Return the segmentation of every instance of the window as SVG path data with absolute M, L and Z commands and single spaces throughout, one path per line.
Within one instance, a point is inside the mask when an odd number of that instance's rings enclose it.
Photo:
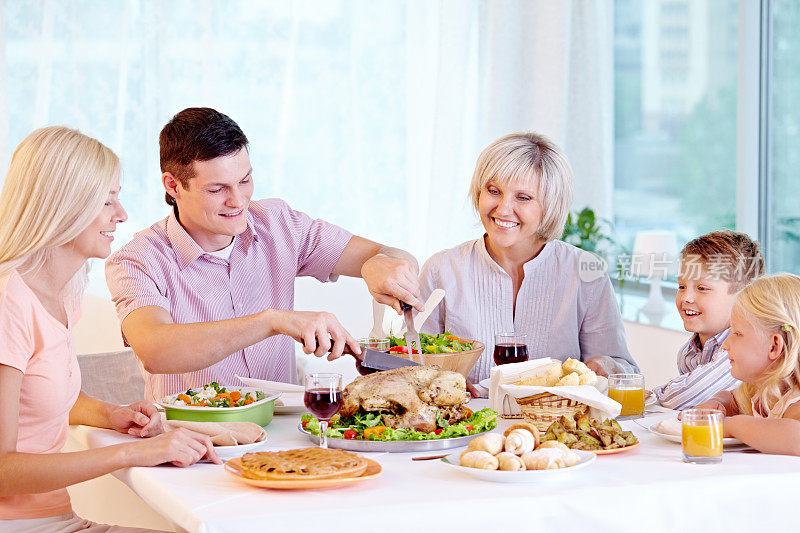
M 738 0 L 707 0 L 687 3 L 670 0 L 615 0 L 614 45 L 615 112 L 614 189 L 614 220 L 617 239 L 629 249 L 638 230 L 665 229 L 676 231 L 679 244 L 711 230 L 736 227 L 737 141 L 736 137 L 738 40 L 737 36 Z
M 793 0 L 782 0 L 769 2 L 768 25 L 768 43 L 767 114 L 766 121 L 767 139 L 766 162 L 766 215 L 762 220 L 765 237 L 765 251 L 769 270 L 773 272 L 784 271 L 800 273 L 800 102 L 798 98 L 800 91 L 800 3 Z

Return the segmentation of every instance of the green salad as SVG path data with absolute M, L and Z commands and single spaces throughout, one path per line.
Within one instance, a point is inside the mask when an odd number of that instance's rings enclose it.
M 378 413 L 360 411 L 350 417 L 340 417 L 337 413 L 331 420 L 328 430 L 328 437 L 352 440 L 396 441 L 403 440 L 427 440 L 451 438 L 477 434 L 492 430 L 497 426 L 497 412 L 490 409 L 486 408 L 471 414 L 466 420 L 450 425 L 447 420 L 437 418 L 437 429 L 431 433 L 410 429 L 393 428 L 383 425 L 382 415 Z M 314 435 L 319 436 L 319 422 L 312 414 L 304 414 L 301 418 L 301 423 L 304 429 Z
M 221 385 L 217 382 L 213 382 L 201 388 L 193 389 L 189 389 L 184 393 L 166 397 L 162 403 L 180 406 L 223 407 L 240 407 L 265 399 L 267 395 L 261 391 L 249 392 L 243 393 L 237 389 L 229 389 Z
M 451 353 L 473 349 L 473 345 L 471 341 L 462 340 L 448 332 L 441 334 L 435 335 L 420 333 L 420 339 L 423 349 L 423 353 L 428 354 Z M 405 340 L 401 338 L 390 336 L 390 353 L 408 353 Z

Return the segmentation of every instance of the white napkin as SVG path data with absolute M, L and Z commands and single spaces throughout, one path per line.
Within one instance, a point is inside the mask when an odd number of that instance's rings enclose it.
M 270 391 L 289 393 L 297 392 L 304 393 L 304 386 L 289 383 L 272 381 L 252 378 L 236 375 L 235 377 L 239 379 L 244 385 Z
M 285 406 L 300 406 L 304 405 L 303 396 L 305 390 L 303 386 L 289 383 L 244 377 L 237 375 L 236 376 L 241 382 L 247 386 L 256 388 L 260 390 L 272 392 L 282 392 L 281 397 L 276 402 L 276 406 L 284 405 Z
M 501 385 L 514 383 L 531 377 L 525 374 L 533 373 L 531 371 L 542 365 L 555 362 L 555 360 L 550 358 L 540 358 L 531 360 L 524 362 L 496 366 L 492 368 L 490 372 L 489 395 L 489 407 L 501 414 L 521 414 L 517 406 L 515 401 L 506 402 L 507 411 L 509 403 L 513 404 L 512 409 L 517 411 L 511 412 L 504 412 L 503 405 L 503 401 L 507 393 L 499 389 Z
M 512 401 L 506 402 L 506 406 L 512 404 L 514 408 L 519 409 L 513 398 L 521 398 L 547 392 L 583 403 L 590 407 L 590 416 L 599 420 L 618 417 L 621 411 L 621 404 L 605 395 L 594 385 L 564 386 L 554 387 L 528 386 L 508 384 L 504 384 L 499 387 L 502 395 L 504 393 L 511 397 Z M 599 385 L 602 380 L 598 380 Z

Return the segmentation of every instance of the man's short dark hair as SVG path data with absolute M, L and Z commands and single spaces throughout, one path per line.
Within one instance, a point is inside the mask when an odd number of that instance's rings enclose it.
M 159 136 L 160 152 L 160 164 L 162 173 L 170 171 L 185 189 L 190 179 L 194 177 L 193 161 L 206 161 L 219 157 L 233 154 L 248 146 L 248 141 L 242 130 L 231 118 L 211 108 L 187 108 L 176 114 L 162 129 Z M 168 193 L 164 195 L 167 204 L 174 206 L 176 201 Z

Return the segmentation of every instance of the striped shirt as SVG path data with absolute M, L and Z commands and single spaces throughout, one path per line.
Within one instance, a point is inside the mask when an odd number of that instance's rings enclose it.
M 247 229 L 235 238 L 229 260 L 207 253 L 191 238 L 172 213 L 167 218 L 136 234 L 132 241 L 113 254 L 106 262 L 107 282 L 121 323 L 130 312 L 145 306 L 158 306 L 167 310 L 175 323 L 213 322 L 255 314 L 268 308 L 292 309 L 294 302 L 294 281 L 296 276 L 313 276 L 321 281 L 332 280 L 331 272 L 352 235 L 343 229 L 292 209 L 281 199 L 252 201 L 248 208 Z M 143 370 L 146 383 L 146 398 L 151 401 L 160 400 L 163 396 L 216 381 L 222 384 L 239 385 L 236 375 L 286 382 L 296 382 L 294 341 L 286 335 L 276 335 L 235 353 L 205 369 L 182 374 L 150 374 Z
M 733 390 L 740 382 L 731 376 L 731 365 L 727 353 L 721 346 L 731 330 L 727 329 L 707 340 L 701 349 L 697 332 L 678 352 L 677 363 L 680 375 L 664 385 L 656 387 L 653 391 L 660 405 L 672 409 L 679 410 L 698 405 L 708 400 L 721 390 Z
M 604 355 L 625 361 L 638 368 L 627 348 L 621 316 L 608 275 L 604 273 L 591 281 L 582 281 L 579 274 L 582 250 L 559 240 L 549 241 L 537 256 L 523 265 L 524 277 L 517 296 L 515 310 L 512 278 L 488 254 L 483 237 L 438 253 L 431 257 L 422 268 L 420 284 L 423 302 L 435 288 L 445 289 L 445 298 L 423 325 L 422 330 L 428 334 L 448 331 L 457 336 L 480 341 L 486 347 L 469 377 L 474 382 L 487 378 L 493 363 L 493 350 L 496 333 L 513 331 L 525 333 L 529 359 L 547 357 L 562 360 L 572 357 L 584 360 L 594 356 Z

